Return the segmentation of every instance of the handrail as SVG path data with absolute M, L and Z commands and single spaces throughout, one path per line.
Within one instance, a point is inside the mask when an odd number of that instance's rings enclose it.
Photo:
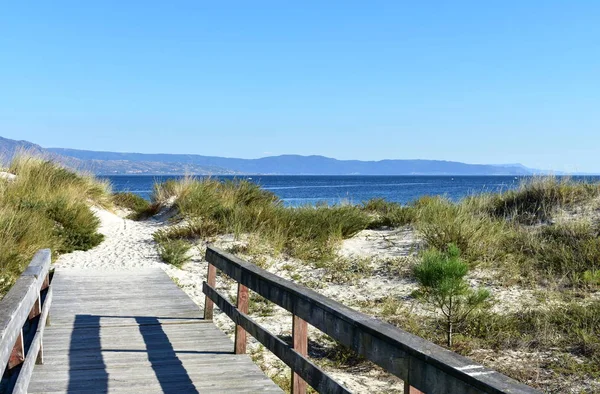
M 348 392 L 345 388 L 335 382 L 306 358 L 306 323 L 310 324 L 344 345 L 405 381 L 405 393 L 456 393 L 531 394 L 540 392 L 506 376 L 477 364 L 473 361 L 379 320 L 372 318 L 309 289 L 277 276 L 209 245 L 205 257 L 209 265 L 207 281 L 203 285 L 203 291 L 206 295 L 205 318 L 212 319 L 213 302 L 236 323 L 236 351 L 245 349 L 245 335 L 239 335 L 239 331 L 247 331 L 291 368 L 294 375 L 292 392 L 297 393 L 305 392 L 304 380 L 319 392 Z M 253 321 L 247 314 L 247 294 L 248 288 L 293 314 L 293 346 L 291 347 Z M 216 268 L 238 283 L 238 307 L 234 306 L 215 290 Z M 245 295 L 245 300 L 240 298 L 239 294 Z
M 7 379 L 6 392 L 19 393 L 26 393 L 34 365 L 43 363 L 43 347 L 42 340 L 44 329 L 49 320 L 49 309 L 52 298 L 52 291 L 49 272 L 51 261 L 51 253 L 49 249 L 44 249 L 37 252 L 29 265 L 0 303 L 0 366 L 3 376 Z

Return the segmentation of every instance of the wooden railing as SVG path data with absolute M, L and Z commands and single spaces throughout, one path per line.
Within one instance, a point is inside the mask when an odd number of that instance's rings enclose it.
M 49 248 L 38 252 L 22 275 L 17 280 L 10 290 L 0 302 L 0 366 L 3 372 L 2 387 L 2 392 L 25 393 L 30 380 L 34 365 L 43 363 L 43 345 L 42 340 L 44 329 L 49 319 L 49 309 L 52 297 L 52 289 L 50 285 L 49 269 L 51 262 L 51 253 Z
M 345 393 L 350 392 L 334 380 L 307 358 L 307 323 L 403 380 L 405 384 L 405 393 L 425 393 L 430 394 L 453 393 L 466 394 L 495 393 L 527 394 L 539 392 L 530 387 L 521 384 L 506 376 L 477 364 L 466 358 L 388 324 L 351 309 L 316 292 L 286 280 L 213 247 L 208 247 L 205 257 L 209 264 L 207 280 L 202 287 L 206 296 L 205 319 L 212 319 L 214 303 L 236 323 L 235 340 L 235 353 L 244 353 L 246 349 L 246 332 L 250 334 L 292 369 L 292 390 L 293 394 L 305 392 L 307 383 L 320 393 Z M 249 289 L 292 313 L 292 342 L 291 346 L 256 323 L 248 315 L 248 293 Z M 238 283 L 237 307 L 215 289 L 217 268 Z

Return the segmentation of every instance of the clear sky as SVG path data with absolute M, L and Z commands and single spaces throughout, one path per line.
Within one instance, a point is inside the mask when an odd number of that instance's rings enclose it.
M 186 153 L 251 158 L 289 153 L 318 154 L 343 159 L 440 159 L 479 163 L 522 163 L 531 167 L 600 173 L 600 1 L 343 1 L 103 1 L 59 1 L 3 2 L 0 12 L 0 136 L 24 139 L 49 147 L 153 153 Z

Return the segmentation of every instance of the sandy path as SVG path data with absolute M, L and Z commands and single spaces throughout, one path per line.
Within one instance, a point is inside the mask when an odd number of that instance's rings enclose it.
M 164 270 L 199 305 L 204 306 L 204 296 L 201 290 L 202 283 L 205 279 L 206 265 L 201 256 L 200 251 L 194 250 L 192 261 L 186 265 L 185 270 L 181 270 L 162 262 L 158 254 L 152 234 L 159 229 L 165 227 L 165 223 L 157 220 L 135 221 L 123 218 L 105 210 L 92 208 L 97 217 L 102 221 L 99 230 L 105 237 L 104 241 L 96 247 L 87 251 L 78 251 L 60 256 L 55 263 L 55 267 L 126 271 L 135 270 L 140 268 L 157 267 Z
M 105 270 L 128 270 L 146 267 L 165 266 L 160 261 L 151 235 L 162 225 L 155 221 L 148 221 L 138 222 L 122 218 L 105 210 L 94 209 L 94 213 L 101 219 L 101 225 L 99 231 L 105 236 L 105 240 L 98 246 L 88 251 L 78 251 L 60 256 L 55 265 L 56 267 L 75 268 L 85 268 Z

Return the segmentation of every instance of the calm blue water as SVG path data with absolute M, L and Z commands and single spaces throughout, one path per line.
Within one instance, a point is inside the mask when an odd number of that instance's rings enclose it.
M 516 178 L 512 176 L 436 176 L 263 176 L 241 177 L 237 179 L 248 179 L 271 191 L 281 198 L 286 204 L 292 206 L 322 202 L 333 204 L 344 202 L 357 203 L 378 197 L 405 204 L 424 195 L 444 195 L 454 200 L 458 200 L 470 194 L 485 192 L 496 192 L 517 186 L 523 177 Z M 181 176 L 105 176 L 112 182 L 114 191 L 127 191 L 135 193 L 145 198 L 149 198 L 152 191 L 152 187 L 155 182 L 181 178 Z M 573 178 L 589 181 L 600 181 L 600 177 Z M 234 179 L 229 177 L 212 177 L 222 179 Z

